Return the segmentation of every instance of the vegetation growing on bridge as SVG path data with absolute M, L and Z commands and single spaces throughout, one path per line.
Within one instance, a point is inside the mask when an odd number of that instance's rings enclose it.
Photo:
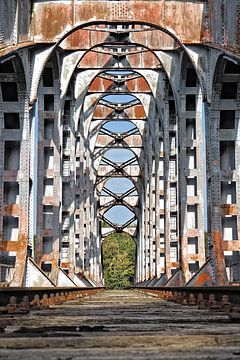
M 124 233 L 116 233 L 110 235 L 104 240 L 103 247 L 103 262 L 104 276 L 105 286 L 109 288 L 122 288 L 127 287 L 132 285 L 134 276 L 135 262 L 135 258 L 136 246 L 134 240 L 128 235 Z

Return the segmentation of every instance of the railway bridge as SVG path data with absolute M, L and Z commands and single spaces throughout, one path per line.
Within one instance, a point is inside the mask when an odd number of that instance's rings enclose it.
M 240 5 L 238 0 L 174 0 L 86 1 L 0 0 L 0 264 L 0 285 L 10 287 L 103 286 L 102 243 L 111 232 L 125 232 L 131 235 L 136 244 L 135 284 L 150 286 L 219 286 L 238 285 L 240 281 L 240 148 L 239 144 L 240 86 Z M 112 214 L 118 214 L 118 220 L 114 222 Z

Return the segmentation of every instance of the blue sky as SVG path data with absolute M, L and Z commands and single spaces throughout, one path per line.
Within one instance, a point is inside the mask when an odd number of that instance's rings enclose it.
M 117 194 L 121 194 L 124 193 L 132 188 L 134 185 L 130 179 L 122 177 L 115 177 L 117 178 L 112 178 L 108 180 L 105 184 L 105 187 L 113 192 Z
M 107 95 L 102 98 L 104 100 L 110 102 L 114 104 L 126 104 L 137 99 L 135 96 L 127 94 L 115 94 L 111 95 Z
M 115 206 L 103 215 L 112 222 L 116 224 L 123 224 L 133 217 L 133 213 L 123 206 Z M 105 152 L 104 156 L 110 160 L 116 163 L 122 163 L 128 160 L 134 156 L 133 152 L 127 149 L 119 148 L 115 148 L 109 150 Z M 125 192 L 133 186 L 132 182 L 125 178 L 111 178 L 106 185 L 112 192 L 120 194 Z M 103 127 L 115 133 L 122 133 L 130 130 L 135 128 L 135 125 L 127 120 L 113 120 L 106 123 Z M 107 95 L 103 97 L 103 100 L 116 104 L 120 103 L 125 104 L 136 100 L 136 97 L 131 95 L 125 94 L 115 94 L 113 95 Z M 117 74 L 121 75 L 118 71 Z
M 135 215 L 129 210 L 129 209 L 124 206 L 120 205 L 117 205 L 113 207 L 103 215 L 113 223 L 118 225 L 122 225 L 125 223 Z
M 104 157 L 110 160 L 115 163 L 122 163 L 134 157 L 134 153 L 131 150 L 122 148 L 115 148 L 107 150 L 104 154 Z
M 135 128 L 135 126 L 132 122 L 123 120 L 112 120 L 114 121 L 110 121 L 105 124 L 104 123 L 104 128 L 115 133 L 123 133 L 128 131 L 134 128 Z

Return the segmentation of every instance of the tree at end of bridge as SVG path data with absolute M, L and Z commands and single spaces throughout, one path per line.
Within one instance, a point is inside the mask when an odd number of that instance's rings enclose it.
M 135 260 L 136 246 L 134 241 L 131 236 L 123 233 L 115 233 L 110 235 L 104 240 L 103 247 L 103 262 L 104 278 L 105 286 L 112 289 L 123 288 L 133 285 L 134 276 L 135 268 Z

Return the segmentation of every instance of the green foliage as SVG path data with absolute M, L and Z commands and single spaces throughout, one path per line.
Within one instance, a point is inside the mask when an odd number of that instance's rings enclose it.
M 133 281 L 134 274 L 135 268 L 135 260 L 136 246 L 134 240 L 128 235 L 124 233 L 116 233 L 110 235 L 104 240 L 103 245 L 103 265 L 105 286 L 109 288 L 122 288 L 127 287 L 132 285 Z
M 107 228 L 110 227 L 108 223 L 103 220 L 101 222 L 101 227 L 102 227 L 106 228 L 107 226 Z

